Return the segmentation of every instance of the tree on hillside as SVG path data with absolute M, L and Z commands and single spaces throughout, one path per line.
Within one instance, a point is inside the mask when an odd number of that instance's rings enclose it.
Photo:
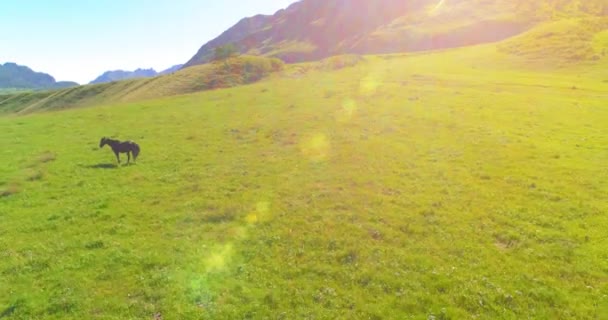
M 224 60 L 238 54 L 238 51 L 236 47 L 232 44 L 226 44 L 228 45 L 219 46 L 215 48 L 214 55 L 214 60 Z

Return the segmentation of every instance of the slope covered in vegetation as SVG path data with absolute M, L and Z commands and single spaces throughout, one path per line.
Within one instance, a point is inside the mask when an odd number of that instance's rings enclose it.
M 152 78 L 131 80 L 83 86 L 63 90 L 39 92 L 29 92 L 7 95 L 0 95 L 0 113 L 29 113 L 50 110 L 55 110 L 121 102 L 138 101 L 155 98 L 191 93 L 205 90 L 230 87 L 255 82 L 272 73 L 282 70 L 284 64 L 279 60 L 260 57 L 252 57 L 242 56 L 195 67 Z
M 602 40 L 608 29 L 608 16 L 600 18 L 566 19 L 545 23 L 522 35 L 512 39 L 499 46 L 501 51 L 533 61 L 537 64 L 552 66 L 576 64 L 591 61 L 599 61 L 608 58 L 608 44 Z
M 298 65 L 251 85 L 133 103 L 0 118 L 0 242 L 0 314 L 9 319 L 277 319 L 600 319 L 608 313 L 608 240 L 605 233 L 608 190 L 607 83 L 603 59 L 561 68 L 533 69 L 535 58 L 503 52 L 493 45 L 432 53 L 333 59 L 317 65 Z M 102 135 L 136 140 L 143 150 L 136 166 L 116 166 L 111 151 L 97 149 Z M 593 45 L 604 43 L 599 32 Z
M 499 41 L 524 32 L 543 22 L 569 18 L 599 17 L 608 15 L 608 2 L 601 0 L 574 1 L 568 0 L 546 0 L 538 1 L 516 0 L 386 0 L 302 0 L 270 16 L 260 15 L 242 20 L 219 36 L 205 44 L 185 66 L 191 66 L 212 60 L 215 47 L 231 44 L 236 46 L 242 53 L 277 57 L 289 62 L 299 62 L 319 59 L 334 55 L 351 53 L 364 54 L 392 53 L 444 49 Z

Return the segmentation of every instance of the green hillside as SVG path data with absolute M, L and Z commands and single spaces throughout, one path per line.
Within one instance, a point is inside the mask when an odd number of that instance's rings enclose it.
M 281 58 L 289 63 L 316 60 L 337 54 L 373 54 L 426 51 L 467 46 L 500 41 L 527 31 L 541 23 L 560 20 L 608 16 L 608 3 L 604 0 L 547 0 L 539 1 L 517 0 L 350 0 L 301 0 L 272 15 L 260 15 L 243 19 L 220 35 L 202 46 L 186 65 L 191 66 L 211 61 L 216 47 L 229 44 L 235 46 L 243 53 Z
M 11 88 L 0 88 L 0 94 L 8 94 L 21 93 L 29 91 L 31 91 L 31 89 L 27 89 Z
M 81 86 L 57 91 L 5 93 L 0 92 L 0 114 L 17 113 L 22 114 L 43 111 L 94 106 L 104 104 L 133 102 L 196 92 L 212 89 L 231 87 L 256 82 L 274 73 L 288 74 L 305 70 L 333 70 L 356 64 L 365 58 L 357 55 L 343 55 L 329 58 L 316 62 L 284 66 L 278 59 L 252 56 L 242 56 L 183 69 L 174 73 L 147 79 L 130 80 L 94 85 Z M 608 66 L 608 17 L 597 17 L 585 15 L 583 17 L 563 19 L 542 23 L 520 35 L 508 39 L 497 44 L 487 44 L 455 51 L 477 56 L 476 65 L 486 61 L 488 65 L 499 63 L 516 68 L 563 72 L 573 68 L 577 71 L 581 68 L 605 77 L 607 69 L 599 66 Z
M 18 94 L 0 95 L 0 113 L 29 113 L 50 110 L 55 110 L 122 102 L 130 102 L 195 92 L 212 89 L 230 87 L 254 82 L 259 80 L 271 73 L 282 70 L 284 64 L 276 59 L 242 56 L 195 67 L 152 78 L 123 81 L 83 86 L 62 90 L 39 92 L 29 92 Z
M 522 35 L 509 40 L 499 46 L 500 50 L 513 55 L 520 56 L 537 64 L 553 66 L 558 65 L 567 65 L 590 61 L 598 61 L 608 59 L 608 43 L 604 40 L 608 27 L 608 17 L 601 18 L 567 19 L 545 23 Z
M 560 63 L 537 66 L 544 49 L 534 46 L 540 35 L 546 46 L 563 46 L 538 30 L 500 44 L 429 53 L 334 58 L 321 63 L 292 65 L 254 84 L 173 97 L 139 100 L 210 87 L 187 78 L 183 72 L 153 80 L 82 88 L 101 91 L 87 99 L 68 98 L 69 91 L 57 92 L 34 104 L 12 108 L 24 112 L 70 107 L 65 101 L 83 101 L 104 106 L 0 118 L 0 255 L 0 319 L 21 319 L 602 319 L 608 312 L 607 169 L 608 78 L 605 57 L 606 32 L 593 28 L 575 48 L 585 55 L 573 60 L 570 52 L 544 56 Z M 115 166 L 112 152 L 97 148 L 102 135 L 137 141 L 143 150 L 136 166 Z M 578 30 L 581 24 L 566 22 L 541 28 Z

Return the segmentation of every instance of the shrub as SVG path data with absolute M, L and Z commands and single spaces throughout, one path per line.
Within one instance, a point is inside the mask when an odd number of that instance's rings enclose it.
M 213 60 L 224 60 L 234 56 L 238 54 L 238 51 L 236 47 L 232 44 L 226 44 L 228 45 L 220 46 L 216 47 L 214 51 L 214 56 Z

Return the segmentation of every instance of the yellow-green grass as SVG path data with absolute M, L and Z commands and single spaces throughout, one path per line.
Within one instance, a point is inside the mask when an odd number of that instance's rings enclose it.
M 577 63 L 583 61 L 597 61 L 608 58 L 608 44 L 605 40 L 604 34 L 608 28 L 608 17 L 600 17 L 602 18 L 568 19 L 545 23 L 524 34 L 514 38 L 500 45 L 500 49 L 508 53 L 521 56 L 538 64 L 551 66 Z
M 607 78 L 590 63 L 557 71 L 535 71 L 525 60 L 489 46 L 426 54 L 370 57 L 349 68 L 334 70 L 295 66 L 254 85 L 133 103 L 0 118 L 0 193 L 0 314 L 4 319 L 182 319 L 602 319 L 608 312 L 608 201 Z M 112 151 L 97 149 L 101 136 L 136 140 L 143 150 L 136 166 L 115 166 Z

